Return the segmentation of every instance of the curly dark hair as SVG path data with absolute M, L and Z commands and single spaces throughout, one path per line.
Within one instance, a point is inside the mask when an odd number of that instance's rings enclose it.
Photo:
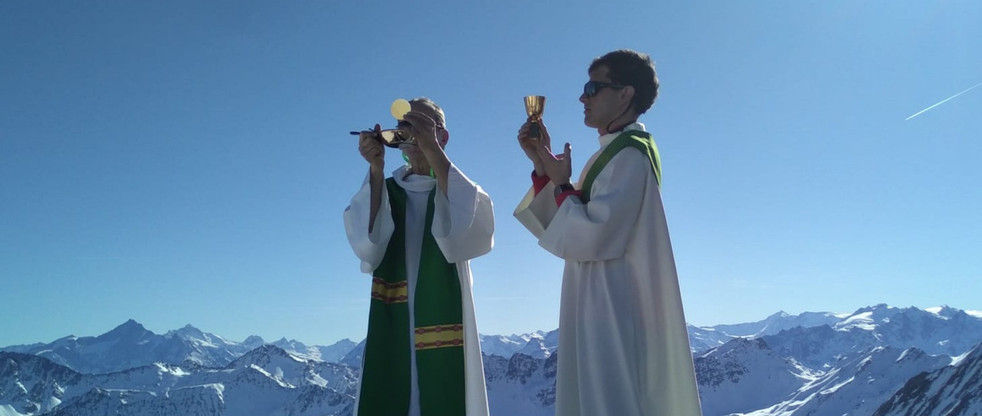
M 631 102 L 637 114 L 643 114 L 651 107 L 657 96 L 659 84 L 654 64 L 649 55 L 627 49 L 623 49 L 610 52 L 593 60 L 588 70 L 589 73 L 599 66 L 604 66 L 608 68 L 608 75 L 611 81 L 623 85 L 634 86 L 635 94 Z

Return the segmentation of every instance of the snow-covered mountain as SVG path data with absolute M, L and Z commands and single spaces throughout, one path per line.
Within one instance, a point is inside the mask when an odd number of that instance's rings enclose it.
M 726 324 L 704 327 L 688 326 L 691 350 L 696 353 L 720 346 L 734 338 L 756 338 L 768 335 L 775 335 L 782 331 L 800 327 L 807 328 L 825 326 L 832 326 L 849 317 L 850 314 L 823 312 L 807 312 L 797 315 L 791 315 L 781 311 L 760 321 L 737 324 Z
M 790 315 L 782 310 L 760 321 L 751 323 L 718 325 L 711 327 L 716 331 L 735 337 L 748 337 L 755 338 L 763 336 L 776 334 L 784 330 L 800 327 L 812 327 L 826 325 L 834 325 L 850 315 L 846 314 L 839 314 L 827 312 L 807 312 L 797 315 Z
M 159 362 L 173 364 L 188 362 L 207 367 L 223 367 L 244 354 L 267 343 L 261 337 L 251 336 L 242 342 L 229 341 L 217 335 L 202 331 L 190 325 L 159 335 L 148 330 L 139 323 L 131 319 L 106 333 L 95 337 L 84 337 L 68 336 L 46 344 L 35 344 L 0 348 L 4 351 L 38 355 L 80 372 L 93 374 L 115 372 Z M 330 346 L 308 346 L 298 341 L 283 339 L 270 343 L 302 358 L 319 361 L 337 362 L 357 344 L 346 338 Z
M 695 361 L 705 415 L 787 416 L 794 415 L 869 415 L 913 377 L 947 366 L 954 356 L 962 355 L 982 340 L 982 316 L 949 308 L 916 309 L 877 305 L 857 310 L 852 314 L 836 316 L 838 322 L 809 327 L 797 326 L 774 334 L 745 339 L 737 338 L 697 356 Z M 952 388 L 965 395 L 963 387 Z
M 796 415 L 866 415 L 975 414 L 979 413 L 982 372 L 982 313 L 945 307 L 922 309 L 875 305 L 850 314 L 806 313 L 796 316 L 780 313 L 754 323 L 690 328 L 690 338 L 712 346 L 694 354 L 705 415 L 791 416 Z M 153 334 L 132 320 L 98 337 L 67 337 L 49 343 L 0 348 L 0 416 L 80 415 L 115 414 L 126 416 L 173 415 L 350 415 L 364 346 L 345 339 L 329 347 L 309 346 L 294 340 L 281 339 L 270 344 L 255 336 L 237 343 L 189 326 L 161 335 Z M 481 336 L 490 408 L 495 415 L 550 415 L 554 413 L 558 332 L 539 331 L 525 335 Z M 930 413 L 940 406 L 949 409 L 949 413 Z
M 558 354 L 552 354 L 547 358 L 537 358 L 521 353 L 515 353 L 509 359 L 494 355 L 484 355 L 484 364 L 490 412 L 495 415 L 552 416 L 555 411 L 555 379 Z
M 363 340 L 344 355 L 339 362 L 339 363 L 350 366 L 356 368 L 360 368 L 362 364 L 364 351 L 365 347 L 365 340 Z
M 906 416 L 911 415 L 934 416 L 973 416 L 982 414 L 982 343 L 971 351 L 954 359 L 951 365 L 934 371 L 921 373 L 911 378 L 875 411 L 874 416 Z
M 780 356 L 768 347 L 764 341 L 757 339 L 736 338 L 717 348 L 712 349 L 694 360 L 704 414 L 709 415 L 719 415 L 751 411 L 769 406 L 775 402 L 775 398 L 787 397 L 793 394 L 803 386 L 817 377 L 816 373 L 790 358 Z
M 531 333 L 507 335 L 481 335 L 480 340 L 483 353 L 487 355 L 494 355 L 506 358 L 518 353 L 524 354 L 534 358 L 547 358 L 558 348 L 558 330 L 550 331 L 538 331 Z
M 281 348 L 295 355 L 314 360 L 320 361 L 338 363 L 352 350 L 359 344 L 349 339 L 343 339 L 329 346 L 308 346 L 301 342 L 294 340 L 287 340 L 283 338 L 270 344 Z
M 106 333 L 95 337 L 84 337 L 68 336 L 47 344 L 35 344 L 24 346 L 13 346 L 0 349 L 6 351 L 37 355 L 83 373 L 105 373 L 119 371 L 160 362 L 177 364 L 186 361 L 205 366 L 222 367 L 253 348 L 246 345 L 227 341 L 216 335 L 204 333 L 189 325 L 181 329 L 169 332 L 165 335 L 159 335 L 147 330 L 140 324 L 132 319 Z
M 878 305 L 857 310 L 833 326 L 799 327 L 773 335 L 760 337 L 779 355 L 793 357 L 801 363 L 817 368 L 829 365 L 845 352 L 869 350 L 875 347 L 886 346 L 902 349 L 915 347 L 929 354 L 941 354 L 952 356 L 963 354 L 982 340 L 982 317 L 949 308 L 929 310 L 914 308 L 897 308 L 884 305 Z
M 945 356 L 931 356 L 915 348 L 910 348 L 902 350 L 890 347 L 878 347 L 870 351 L 859 352 L 845 356 L 829 371 L 822 373 L 812 373 L 816 376 L 792 394 L 784 397 L 781 401 L 772 405 L 746 414 L 750 416 L 807 415 L 869 415 L 907 380 L 920 372 L 932 370 L 943 366 L 950 362 L 950 358 Z
M 210 368 L 188 363 L 181 365 L 154 364 L 106 374 L 82 374 L 40 356 L 0 351 L 0 415 L 20 416 L 45 415 L 101 416 L 110 414 L 139 416 L 160 415 L 230 415 L 311 416 L 351 414 L 358 374 L 348 366 L 302 359 L 272 345 L 266 345 L 249 352 L 222 368 Z

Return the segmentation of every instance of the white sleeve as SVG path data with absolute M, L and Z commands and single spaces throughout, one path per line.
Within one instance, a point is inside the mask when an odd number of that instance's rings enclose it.
M 435 196 L 434 218 L 431 230 L 438 245 L 449 262 L 454 263 L 478 257 L 490 251 L 493 245 L 494 219 L 492 201 L 482 188 L 470 180 L 455 166 L 451 164 L 448 174 L 448 187 L 446 195 L 438 191 Z
M 526 195 L 516 208 L 513 214 L 535 237 L 540 238 L 551 222 L 557 211 L 554 194 L 555 190 L 555 185 L 550 181 L 537 195 L 535 192 L 534 187 L 530 188 Z
M 655 180 L 648 158 L 636 149 L 628 147 L 614 156 L 597 177 L 593 184 L 589 202 L 584 204 L 579 197 L 571 196 L 565 199 L 540 237 L 539 244 L 550 252 L 566 260 L 581 261 L 608 260 L 623 257 L 628 243 L 632 238 L 646 190 L 646 182 Z
M 389 203 L 386 186 L 384 180 L 382 185 L 380 209 L 377 213 L 373 229 L 369 232 L 371 201 L 371 190 L 367 175 L 365 180 L 360 190 L 355 194 L 343 215 L 348 241 L 356 255 L 361 261 L 361 271 L 365 273 L 371 273 L 378 267 L 382 260 L 395 227 L 391 214 L 391 207 Z

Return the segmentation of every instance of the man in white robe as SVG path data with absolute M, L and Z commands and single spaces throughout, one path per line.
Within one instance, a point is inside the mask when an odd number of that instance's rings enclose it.
M 660 193 L 660 160 L 654 142 L 637 118 L 653 104 L 659 83 L 649 56 L 621 49 L 596 59 L 589 68 L 589 80 L 580 99 L 585 108 L 585 125 L 598 129 L 600 148 L 586 164 L 576 187 L 571 184 L 571 148 L 567 142 L 562 154 L 553 156 L 547 128 L 540 124 L 536 139 L 528 122 L 519 130 L 519 143 L 535 167 L 532 188 L 517 208 L 514 215 L 539 239 L 540 246 L 565 260 L 560 317 L 557 378 L 556 414 L 564 416 L 630 416 L 635 415 L 688 416 L 701 415 L 701 411 L 673 254 Z
M 356 416 L 451 415 L 486 416 L 488 412 L 484 375 L 471 288 L 472 282 L 468 260 L 489 252 L 493 244 L 494 219 L 491 200 L 479 186 L 467 178 L 449 159 L 443 150 L 449 137 L 442 110 L 429 99 L 411 100 L 411 110 L 399 123 L 399 128 L 415 142 L 398 145 L 410 165 L 397 168 L 388 180 L 384 180 L 384 148 L 376 131 L 361 132 L 358 149 L 370 165 L 368 177 L 345 211 L 344 219 L 349 242 L 361 262 L 361 271 L 374 274 L 369 329 L 355 412 Z

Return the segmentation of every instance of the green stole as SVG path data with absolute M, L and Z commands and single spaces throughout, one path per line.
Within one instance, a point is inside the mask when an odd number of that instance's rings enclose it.
M 588 202 L 590 198 L 590 192 L 594 181 L 610 160 L 620 151 L 627 147 L 632 147 L 636 148 L 648 157 L 659 187 L 661 183 L 661 165 L 659 152 L 651 134 L 643 131 L 635 130 L 623 132 L 618 136 L 604 149 L 591 166 L 581 186 L 581 201 Z
M 448 262 L 436 243 L 431 231 L 433 221 L 435 188 L 429 195 L 414 301 L 415 345 L 411 345 L 410 337 L 405 238 L 407 194 L 392 178 L 387 178 L 386 183 L 395 228 L 381 263 L 374 272 L 368 334 L 365 346 L 358 416 L 404 416 L 409 412 L 411 383 L 410 348 L 416 348 L 416 365 L 422 416 L 459 416 L 465 414 L 465 387 L 461 289 L 456 265 Z

